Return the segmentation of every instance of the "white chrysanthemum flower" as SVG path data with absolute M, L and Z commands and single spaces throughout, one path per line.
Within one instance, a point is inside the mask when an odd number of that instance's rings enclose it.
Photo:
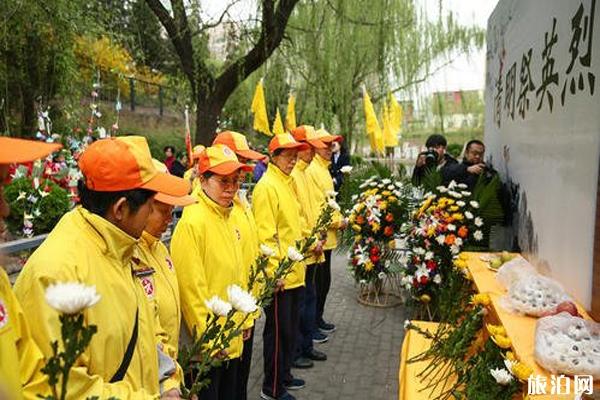
M 409 320 L 405 320 L 404 323 L 404 329 L 408 329 L 409 325 L 410 327 L 411 321 Z
M 439 186 L 436 188 L 440 193 L 444 193 L 448 192 L 448 190 L 445 186 Z
M 427 251 L 425 254 L 424 258 L 425 260 L 429 260 L 433 259 L 434 255 L 435 254 L 431 251 Z
M 513 372 L 512 368 L 515 363 L 516 362 L 506 359 L 505 358 L 504 363 L 505 365 L 507 370 L 512 374 Z
M 362 189 L 366 188 L 369 184 L 368 182 L 363 182 L 360 186 L 359 184 L 359 188 Z
M 476 241 L 481 241 L 483 239 L 483 235 L 482 231 L 478 230 L 476 230 L 473 236 Z
M 205 304 L 210 311 L 214 314 L 218 316 L 225 317 L 232 309 L 232 305 L 215 295 L 211 298 L 205 301 Z
M 271 248 L 268 246 L 264 244 L 260 244 L 260 250 L 263 256 L 270 257 L 275 255 L 275 251 Z
M 387 185 L 391 183 L 392 181 L 390 179 L 386 178 L 381 181 L 384 185 Z
M 358 199 L 358 195 L 354 194 L 356 195 L 352 195 L 351 199 L 353 202 L 357 200 Z
M 366 280 L 362 279 L 358 282 L 361 284 L 365 284 L 368 282 Z
M 445 241 L 446 237 L 445 235 L 441 235 L 435 238 L 436 242 L 438 242 L 438 244 L 443 245 Z
M 475 209 L 479 208 L 479 203 L 476 201 L 470 201 L 469 203 L 471 207 L 475 208 Z
M 459 254 L 461 250 L 460 247 L 455 244 L 454 244 L 450 246 L 450 251 L 453 255 L 457 255 Z
M 505 385 L 509 384 L 513 379 L 513 376 L 504 368 L 498 368 L 494 369 L 490 369 L 490 373 L 494 378 L 498 384 Z
M 393 185 L 389 185 L 388 184 L 387 189 L 391 191 L 395 190 L 395 186 L 392 184 Z
M 349 174 L 352 171 L 353 167 L 348 165 L 341 167 L 340 171 L 345 174 Z
M 384 279 L 386 275 L 384 272 L 379 272 L 378 277 L 380 279 Z
M 462 195 L 459 193 L 455 191 L 451 190 L 450 191 L 449 189 L 448 194 L 451 196 L 458 199 L 462 198 Z
M 375 182 L 371 182 L 370 181 L 369 186 L 373 187 L 377 186 L 377 183 Z
M 471 212 L 467 211 L 464 214 L 467 219 L 469 219 L 469 220 L 474 218 L 474 216 Z
M 17 201 L 18 201 L 26 199 L 27 195 L 27 193 L 23 191 L 19 191 L 19 194 L 16 200 Z
M 459 183 L 458 185 L 457 183 L 457 188 L 462 189 L 466 189 L 468 186 L 467 185 L 463 183 Z
M 327 205 L 328 203 L 328 206 L 337 211 L 341 211 L 339 210 L 341 209 L 337 202 L 333 199 L 329 199 Z
M 433 281 L 434 283 L 439 285 L 440 284 L 442 280 L 441 275 L 437 274 L 436 274 L 433 279 Z
M 471 192 L 467 191 L 462 191 L 461 194 L 466 197 L 471 196 Z
M 460 247 L 461 246 L 463 245 L 463 241 L 462 238 L 458 237 L 455 240 L 455 245 Z
M 456 230 L 456 226 L 453 224 L 448 224 L 447 226 L 447 230 L 452 232 Z
M 483 221 L 481 217 L 476 217 L 474 221 L 474 223 L 477 227 L 481 227 L 483 225 Z
M 455 190 L 453 189 L 457 187 L 457 185 L 456 181 L 452 180 L 448 185 L 449 186 L 447 186 L 449 190 Z
M 425 249 L 424 249 L 421 247 L 417 247 L 413 249 L 413 253 L 420 255 L 424 255 L 426 253 Z
M 456 202 L 456 205 L 460 207 L 463 207 L 467 204 L 464 201 L 460 200 Z
M 332 190 L 330 190 L 326 192 L 326 196 L 329 198 L 334 198 L 336 197 L 338 193 Z
M 244 290 L 238 285 L 230 285 L 227 289 L 228 296 L 228 300 L 235 309 L 243 313 L 247 314 L 253 312 L 257 309 L 256 300 L 250 293 Z
M 96 291 L 95 286 L 87 286 L 81 283 L 75 282 L 67 282 L 54 284 L 47 287 L 45 293 L 46 302 L 53 308 L 59 312 L 65 314 L 77 314 L 85 309 L 94 305 L 100 300 L 100 296 Z
M 289 246 L 287 254 L 289 259 L 296 262 L 301 261 L 305 258 L 303 256 L 295 247 Z

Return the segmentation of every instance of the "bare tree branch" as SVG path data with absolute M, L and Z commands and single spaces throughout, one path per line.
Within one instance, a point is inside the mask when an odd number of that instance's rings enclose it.
M 203 24 L 200 28 L 192 32 L 191 37 L 197 36 L 197 35 L 215 27 L 219 25 L 223 22 L 225 16 L 230 16 L 229 12 L 232 7 L 236 4 L 240 2 L 242 0 L 235 0 L 228 4 L 226 8 L 217 20 L 216 22 Z

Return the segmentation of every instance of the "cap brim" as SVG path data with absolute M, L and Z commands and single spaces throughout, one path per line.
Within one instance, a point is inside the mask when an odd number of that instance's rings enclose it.
M 321 137 L 320 136 L 319 140 L 325 143 L 329 143 L 328 144 L 335 142 L 341 142 L 343 141 L 343 137 L 340 135 L 329 135 L 331 136 Z
M 307 142 L 315 148 L 323 149 L 328 147 L 327 146 L 326 144 L 325 144 L 320 140 L 314 139 L 316 140 L 308 140 Z
M 247 159 L 254 160 L 261 160 L 265 158 L 265 155 L 250 149 L 251 150 L 242 150 L 236 151 L 236 155 L 237 154 Z
M 159 202 L 174 206 L 179 206 L 184 207 L 196 203 L 197 199 L 190 195 L 179 196 L 179 197 L 168 195 L 162 193 L 158 193 L 154 196 L 155 201 L 159 201 Z
M 209 171 L 219 175 L 227 175 L 231 174 L 240 169 L 244 171 L 249 172 L 253 170 L 251 166 L 235 161 L 228 161 L 207 169 Z
M 308 149 L 310 146 L 309 144 L 300 142 L 296 142 L 292 143 L 288 143 L 283 145 L 281 145 L 277 148 L 282 149 L 291 149 L 304 150 Z
M 158 172 L 157 175 L 141 186 L 141 188 L 172 196 L 179 197 L 187 195 L 191 189 L 190 184 L 187 180 L 168 174 L 169 173 Z
M 27 162 L 42 158 L 53 152 L 57 151 L 62 148 L 62 144 L 51 143 L 6 137 L 0 137 L 0 164 L 6 164 Z

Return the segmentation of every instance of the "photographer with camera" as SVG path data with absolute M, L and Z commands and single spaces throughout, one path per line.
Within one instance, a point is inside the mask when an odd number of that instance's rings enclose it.
M 484 163 L 485 145 L 479 140 L 472 140 L 467 143 L 463 159 L 460 164 L 448 165 L 442 169 L 443 182 L 445 186 L 453 180 L 458 183 L 463 183 L 467 185 L 469 192 L 473 190 L 480 176 L 484 176 L 490 181 L 497 173 L 492 167 Z
M 446 153 L 447 141 L 441 134 L 434 134 L 429 136 L 426 143 L 427 150 L 420 153 L 417 159 L 415 167 L 413 171 L 412 180 L 413 184 L 418 185 L 420 184 L 423 177 L 433 170 L 439 170 L 446 166 L 458 164 L 457 160 L 448 154 Z

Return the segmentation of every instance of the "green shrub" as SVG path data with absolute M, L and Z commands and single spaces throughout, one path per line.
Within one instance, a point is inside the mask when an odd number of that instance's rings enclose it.
M 28 177 L 22 177 L 14 180 L 5 187 L 5 196 L 7 201 L 11 208 L 11 212 L 9 216 L 6 220 L 9 231 L 19 236 L 23 235 L 24 219 L 25 214 L 31 215 L 32 229 L 31 234 L 35 235 L 50 232 L 59 220 L 70 208 L 70 199 L 67 191 L 55 183 L 49 180 L 40 180 L 39 190 L 34 189 L 32 179 Z M 35 202 L 29 201 L 30 195 L 37 200 Z M 49 193 L 42 197 L 40 192 Z M 43 190 L 48 187 L 48 192 Z
M 463 146 L 462 144 L 454 143 L 450 143 L 447 147 L 446 152 L 452 156 L 456 158 L 458 158 L 460 155 L 462 151 Z

